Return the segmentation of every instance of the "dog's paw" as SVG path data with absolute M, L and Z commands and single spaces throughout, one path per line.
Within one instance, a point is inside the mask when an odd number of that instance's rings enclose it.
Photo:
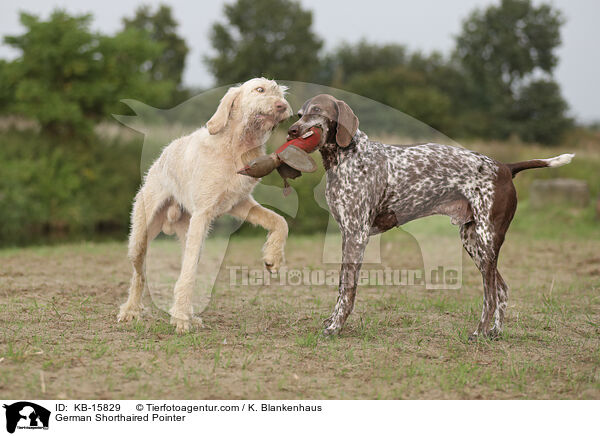
M 324 327 L 323 332 L 322 332 L 324 336 L 332 336 L 337 335 L 340 333 L 342 326 L 337 320 L 334 320 L 330 317 L 323 322 Z
M 502 334 L 502 330 L 494 326 L 489 332 L 487 336 L 487 338 L 493 340 L 497 340 L 501 338 Z
M 191 327 L 191 323 L 189 319 L 183 319 L 173 316 L 172 315 L 170 322 L 172 326 L 173 324 L 176 328 L 176 333 L 179 334 L 183 334 L 189 332 Z
M 332 337 L 338 335 L 339 335 L 341 328 L 333 326 L 330 326 L 323 329 L 322 334 L 327 337 Z
M 202 318 L 198 315 L 193 315 L 191 318 L 191 323 L 194 327 L 199 328 L 205 327 L 204 326 Z
M 170 324 L 176 326 L 176 332 L 179 334 L 187 333 L 194 327 L 202 327 L 202 319 L 198 316 L 194 316 L 191 312 L 174 307 L 170 311 L 171 317 Z
M 191 325 L 190 321 L 192 317 L 190 311 L 184 310 L 177 306 L 173 306 L 169 312 L 171 316 L 170 324 L 175 326 L 178 334 L 189 332 Z
M 275 274 L 279 271 L 279 266 L 273 263 L 270 263 L 265 261 L 264 263 L 265 267 L 270 273 Z
M 141 314 L 141 307 L 130 307 L 123 304 L 120 309 L 117 319 L 118 322 L 127 322 L 131 321 L 135 319 L 139 319 Z
M 272 255 L 266 254 L 263 259 L 265 267 L 269 272 L 273 274 L 278 272 L 283 262 L 283 254 L 276 253 Z
M 501 334 L 502 333 L 497 330 L 493 328 L 487 333 L 483 333 L 476 331 L 469 335 L 468 340 L 470 342 L 476 342 L 480 340 L 496 340 L 500 338 Z

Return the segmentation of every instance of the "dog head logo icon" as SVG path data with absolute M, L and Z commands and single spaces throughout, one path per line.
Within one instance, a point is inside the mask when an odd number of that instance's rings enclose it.
M 24 401 L 20 402 L 17 402 L 10 405 L 4 405 L 6 416 L 6 428 L 9 433 L 14 433 L 17 428 L 22 429 L 48 429 L 51 412 L 45 408 L 34 403 Z

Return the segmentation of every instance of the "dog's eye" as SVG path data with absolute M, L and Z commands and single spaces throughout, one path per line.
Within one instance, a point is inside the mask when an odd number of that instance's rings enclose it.
M 322 110 L 318 107 L 314 107 L 313 109 L 313 113 L 314 112 L 318 113 Z
M 262 87 L 258 87 L 257 86 L 256 91 L 260 93 L 264 93 L 265 89 Z

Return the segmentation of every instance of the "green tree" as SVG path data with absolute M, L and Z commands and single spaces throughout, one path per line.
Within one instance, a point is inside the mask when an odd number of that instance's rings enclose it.
M 161 4 L 154 14 L 149 6 L 145 5 L 138 8 L 133 18 L 124 18 L 123 21 L 125 29 L 136 29 L 146 33 L 151 40 L 156 42 L 161 45 L 161 49 L 155 58 L 150 60 L 148 64 L 148 70 L 153 80 L 159 82 L 168 80 L 180 86 L 187 56 L 189 49 L 185 41 L 177 33 L 177 28 L 178 24 L 173 17 L 171 7 Z
M 9 111 L 14 102 L 14 86 L 11 85 L 16 82 L 14 75 L 14 69 L 12 65 L 8 62 L 4 60 L 0 60 L 0 113 L 5 113 Z
M 410 54 L 404 45 L 390 44 L 379 45 L 362 40 L 355 44 L 342 44 L 324 58 L 320 76 L 317 81 L 364 96 L 398 109 L 447 134 L 454 133 L 452 102 L 446 90 L 450 71 L 456 73 L 442 56 L 436 53 L 426 57 L 418 53 Z
M 513 122 L 517 125 L 516 129 L 522 140 L 551 144 L 558 143 L 565 131 L 573 127 L 573 122 L 566 114 L 568 107 L 561 95 L 559 85 L 552 80 L 538 79 L 523 86 L 515 103 L 512 115 Z
M 167 80 L 160 82 L 153 81 L 144 66 L 147 61 L 156 58 L 160 51 L 160 45 L 150 40 L 142 33 L 134 29 L 127 29 L 113 36 L 103 35 L 89 31 L 91 15 L 71 16 L 60 10 L 55 10 L 46 22 L 33 15 L 21 12 L 20 19 L 25 31 L 22 35 L 5 37 L 5 43 L 19 50 L 22 54 L 10 64 L 9 86 L 14 88 L 14 110 L 39 122 L 43 132 L 54 135 L 87 137 L 91 134 L 94 124 L 119 109 L 119 101 L 124 98 L 135 98 L 158 104 L 166 100 L 173 88 L 173 84 Z
M 446 134 L 451 127 L 451 101 L 444 93 L 427 83 L 426 78 L 422 73 L 402 66 L 388 69 L 381 68 L 370 72 L 356 74 L 344 85 L 344 89 L 370 98 L 400 110 Z
M 457 53 L 464 67 L 477 79 L 483 81 L 488 80 L 502 84 L 508 88 L 537 69 L 551 74 L 558 61 L 555 50 L 561 44 L 560 28 L 564 21 L 560 11 L 547 4 L 533 5 L 531 0 L 502 0 L 499 6 L 491 6 L 484 10 L 475 10 L 463 24 L 462 32 L 457 39 Z
M 543 100 L 528 102 L 529 110 L 522 110 L 522 92 L 527 93 L 527 84 L 536 76 L 543 75 L 549 80 L 558 61 L 555 50 L 561 44 L 560 29 L 564 21 L 560 11 L 547 4 L 533 5 L 531 0 L 502 0 L 499 5 L 475 11 L 464 21 L 461 34 L 457 38 L 455 56 L 463 69 L 466 81 L 476 86 L 465 87 L 467 92 L 462 100 L 478 111 L 486 112 L 487 122 L 469 123 L 465 125 L 486 125 L 486 136 L 503 137 L 516 132 L 529 137 L 538 136 L 526 129 L 535 125 L 528 118 L 516 119 L 515 114 L 525 115 L 543 112 L 541 106 L 534 110 L 531 106 L 544 104 Z M 556 110 L 554 122 L 564 130 L 569 124 L 565 117 L 564 111 Z M 552 98 L 563 100 L 559 90 L 555 89 Z M 560 105 L 566 107 L 564 99 Z
M 318 54 L 323 42 L 312 32 L 312 12 L 302 9 L 298 2 L 290 0 L 238 0 L 234 3 L 225 5 L 224 11 L 228 23 L 217 23 L 213 25 L 210 36 L 216 55 L 212 57 L 206 57 L 205 61 L 216 80 L 217 84 L 225 84 L 244 81 L 251 77 L 260 76 L 282 79 L 303 81 L 310 80 L 320 64 Z
M 346 43 L 340 45 L 331 53 L 326 55 L 322 63 L 322 68 L 316 79 L 322 83 L 337 87 L 341 86 L 355 75 L 372 72 L 376 70 L 394 68 L 394 67 L 406 65 L 408 59 L 407 50 L 403 45 L 393 44 L 378 45 L 362 40 L 354 45 Z

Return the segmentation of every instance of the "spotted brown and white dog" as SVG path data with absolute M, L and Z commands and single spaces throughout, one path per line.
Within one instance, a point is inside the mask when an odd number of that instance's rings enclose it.
M 483 276 L 484 296 L 482 315 L 479 324 L 472 336 L 498 336 L 502 331 L 508 296 L 508 287 L 497 269 L 498 255 L 517 205 L 516 191 L 511 179 L 519 172 L 529 168 L 557 167 L 569 163 L 574 155 L 566 154 L 557 157 L 505 164 L 479 153 L 456 147 L 432 143 L 403 146 L 388 145 L 369 140 L 366 134 L 358 129 L 359 121 L 349 106 L 331 95 L 321 94 L 307 101 L 297 114 L 301 118 L 288 129 L 289 139 L 300 136 L 315 125 L 324 130 L 319 148 L 327 174 L 326 200 L 333 215 L 340 227 L 342 235 L 342 261 L 338 299 L 332 314 L 325 322 L 324 334 L 338 333 L 353 309 L 358 275 L 369 236 L 381 233 L 415 219 L 436 214 L 448 215 L 460 229 L 460 236 L 465 249 L 474 261 Z M 491 320 L 495 314 L 494 326 L 490 328 Z

